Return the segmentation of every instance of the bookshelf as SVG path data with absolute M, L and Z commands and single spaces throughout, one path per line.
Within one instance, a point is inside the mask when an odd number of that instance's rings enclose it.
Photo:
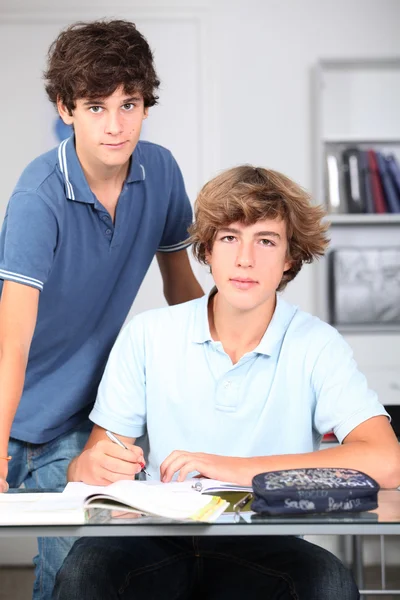
M 352 148 L 377 150 L 385 154 L 393 154 L 400 164 L 400 57 L 385 57 L 387 58 L 321 60 L 315 68 L 315 94 L 314 111 L 315 149 L 314 160 L 315 168 L 314 195 L 316 201 L 324 204 L 328 211 L 336 214 L 332 224 L 340 222 L 358 224 L 358 218 L 347 218 L 352 211 L 347 205 L 348 190 L 344 189 L 344 171 L 346 166 L 341 158 L 343 151 Z M 337 196 L 341 200 L 340 205 L 330 202 L 333 196 L 329 192 L 327 161 L 328 155 L 337 157 L 338 179 L 341 188 Z M 373 218 L 365 219 L 363 212 L 375 212 L 375 206 L 372 211 L 363 211 L 358 215 L 360 223 L 387 222 L 386 215 L 377 215 Z
M 400 57 L 358 58 L 320 60 L 315 69 L 313 114 L 314 142 L 314 174 L 313 195 L 315 202 L 323 204 L 328 213 L 326 219 L 330 224 L 330 253 L 345 248 L 355 248 L 361 252 L 365 249 L 374 248 L 380 252 L 389 251 L 393 248 L 400 248 L 400 213 L 386 212 L 379 214 L 372 212 L 347 212 L 347 197 L 343 203 L 330 203 L 332 189 L 336 192 L 340 187 L 329 188 L 327 156 L 336 154 L 339 162 L 343 150 L 357 147 L 361 151 L 370 150 L 379 151 L 385 155 L 393 154 L 400 164 Z M 348 339 L 355 340 L 362 339 L 361 352 L 364 361 L 375 366 L 374 357 L 377 353 L 376 340 L 384 341 L 385 345 L 390 337 L 390 346 L 395 352 L 395 356 L 400 357 L 400 316 L 390 317 L 389 322 L 373 323 L 345 323 L 333 322 L 332 306 L 332 295 L 336 293 L 337 278 L 333 285 L 330 280 L 332 271 L 330 264 L 331 256 L 320 260 L 317 275 L 317 311 L 320 317 L 331 323 Z M 382 370 L 391 366 L 398 368 L 400 359 L 387 356 L 384 348 L 379 349 Z M 349 193 L 343 184 L 340 193 Z M 399 281 L 399 295 L 400 291 L 400 271 L 395 276 Z M 381 290 L 375 290 L 375 294 L 379 295 Z M 386 293 L 382 287 L 382 296 Z M 400 307 L 400 295 L 397 301 Z

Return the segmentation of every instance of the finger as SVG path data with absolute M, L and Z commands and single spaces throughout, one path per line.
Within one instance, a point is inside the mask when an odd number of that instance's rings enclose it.
M 169 455 L 167 457 L 160 466 L 160 477 L 162 481 L 164 479 L 163 478 L 168 470 L 175 460 L 179 459 L 182 456 L 186 456 L 191 453 L 186 452 L 188 451 L 175 450 Z
M 115 482 L 125 480 L 127 479 L 126 475 L 121 474 L 112 472 L 105 469 L 101 469 L 99 472 L 99 476 L 101 481 L 105 481 L 99 485 L 108 485 Z
M 140 462 L 144 462 L 143 450 L 139 446 L 130 445 L 129 449 L 122 448 L 118 445 L 108 440 L 102 440 L 96 444 L 96 448 L 102 453 L 115 458 L 129 462 L 135 463 Z
M 185 480 L 189 474 L 195 471 L 199 471 L 198 464 L 194 461 L 192 460 L 184 465 L 180 470 L 179 473 L 177 480 L 179 482 L 181 482 Z
M 105 470 L 110 471 L 117 474 L 124 475 L 125 477 L 132 478 L 141 471 L 142 467 L 142 463 L 138 462 L 133 463 L 125 460 L 118 459 L 104 455 L 101 465 Z
M 165 483 L 170 482 L 175 474 L 182 469 L 184 465 L 188 463 L 193 461 L 193 455 L 189 453 L 186 453 L 179 456 L 168 466 L 163 475 L 162 480 Z

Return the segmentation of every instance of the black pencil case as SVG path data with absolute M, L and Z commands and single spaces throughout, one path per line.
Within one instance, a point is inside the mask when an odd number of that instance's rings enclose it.
M 254 512 L 272 515 L 346 512 L 357 512 L 373 510 L 378 507 L 377 496 L 380 488 L 378 483 L 372 478 L 366 474 L 357 470 L 342 468 L 306 468 L 275 471 L 260 473 L 253 478 L 252 482 L 254 497 L 251 507 Z

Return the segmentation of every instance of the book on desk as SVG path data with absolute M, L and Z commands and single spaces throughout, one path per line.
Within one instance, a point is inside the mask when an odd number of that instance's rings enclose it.
M 94 508 L 128 512 L 140 516 L 144 515 L 181 521 L 186 520 L 212 523 L 229 507 L 229 502 L 214 493 L 223 492 L 239 492 L 251 490 L 249 487 L 206 479 L 196 479 L 166 484 L 160 482 L 123 480 L 106 486 L 92 486 L 81 483 L 69 483 L 62 493 L 16 493 L 0 495 L 0 525 L 42 525 L 83 524 L 88 521 L 90 510 Z

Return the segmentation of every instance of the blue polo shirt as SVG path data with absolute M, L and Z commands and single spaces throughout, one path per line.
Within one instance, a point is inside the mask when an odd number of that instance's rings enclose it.
M 233 365 L 220 342 L 211 339 L 207 314 L 207 296 L 179 305 L 150 311 L 134 317 L 121 333 L 111 353 L 90 418 L 100 426 L 121 435 L 136 438 L 142 435 L 147 427 L 150 450 L 146 468 L 154 479 L 159 479 L 159 466 L 174 449 L 230 456 L 248 457 L 311 452 L 318 449 L 323 434 L 333 430 L 340 442 L 356 427 L 369 418 L 387 414 L 373 391 L 369 390 L 365 377 L 358 370 L 349 346 L 334 328 L 278 297 L 274 315 L 259 345 Z
M 171 252 L 187 247 L 187 229 L 192 220 L 192 212 L 178 165 L 167 149 L 148 142 L 139 142 L 133 154 L 129 171 L 118 201 L 114 224 L 106 209 L 100 204 L 88 185 L 76 154 L 74 140 L 72 136 L 61 143 L 59 147 L 37 158 L 24 171 L 9 202 L 0 237 L 0 278 L 37 288 L 41 291 L 37 322 L 30 351 L 23 394 L 14 422 L 11 435 L 18 439 L 34 443 L 46 442 L 72 428 L 86 416 L 93 404 L 107 358 L 156 251 Z

